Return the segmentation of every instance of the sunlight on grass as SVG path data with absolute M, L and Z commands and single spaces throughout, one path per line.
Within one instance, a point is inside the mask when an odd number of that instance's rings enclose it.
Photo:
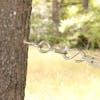
M 30 46 L 29 49 L 28 69 L 27 76 L 26 89 L 25 93 L 26 92 L 25 100 L 100 100 L 100 68 L 91 66 L 91 65 L 85 62 L 79 63 L 75 63 L 75 61 L 73 60 L 68 61 L 64 59 L 63 59 L 62 55 L 59 55 L 53 52 L 45 53 L 41 53 L 35 48 Z

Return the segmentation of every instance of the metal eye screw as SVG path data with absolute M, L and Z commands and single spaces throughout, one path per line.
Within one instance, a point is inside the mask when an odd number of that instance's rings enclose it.
M 37 47 L 38 45 L 38 44 L 33 42 L 29 42 L 25 40 L 24 39 L 23 43 L 29 45 L 33 45 L 31 46 Z

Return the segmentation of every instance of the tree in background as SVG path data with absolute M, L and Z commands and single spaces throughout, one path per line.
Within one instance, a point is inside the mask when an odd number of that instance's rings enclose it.
M 59 0 L 52 0 L 52 18 L 54 23 L 59 24 L 60 21 L 59 16 L 60 4 L 58 1 Z
M 88 9 L 89 4 L 89 0 L 82 0 L 83 9 L 86 10 Z
M 24 92 L 26 80 L 27 62 L 28 47 L 23 44 L 23 40 L 27 40 L 29 35 L 29 21 L 31 9 L 31 0 L 0 0 L 0 100 L 24 100 Z

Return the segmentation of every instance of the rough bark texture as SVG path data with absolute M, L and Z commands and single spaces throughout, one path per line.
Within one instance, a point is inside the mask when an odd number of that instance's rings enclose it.
M 26 77 L 27 63 L 27 55 L 28 47 L 23 44 L 23 40 L 28 39 L 29 29 L 29 21 L 31 9 L 31 0 L 0 0 L 0 100 L 24 100 L 24 93 Z

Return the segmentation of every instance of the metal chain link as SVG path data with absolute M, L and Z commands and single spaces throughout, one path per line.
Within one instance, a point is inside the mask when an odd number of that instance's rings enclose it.
M 42 41 L 39 43 L 29 42 L 24 40 L 24 44 L 31 45 L 38 48 L 41 53 L 46 53 L 50 51 L 54 51 L 56 53 L 62 54 L 64 58 L 64 59 L 69 60 L 73 59 L 79 55 L 81 55 L 80 59 L 75 61 L 77 62 L 81 62 L 85 61 L 90 63 L 92 64 L 96 63 L 95 64 L 100 67 L 100 56 L 90 56 L 86 54 L 86 53 L 81 50 L 74 50 L 67 47 L 61 47 L 63 48 L 59 47 L 60 48 L 56 47 L 51 47 L 51 46 L 48 42 L 44 41 Z M 73 50 L 74 52 L 71 54 L 70 54 Z

